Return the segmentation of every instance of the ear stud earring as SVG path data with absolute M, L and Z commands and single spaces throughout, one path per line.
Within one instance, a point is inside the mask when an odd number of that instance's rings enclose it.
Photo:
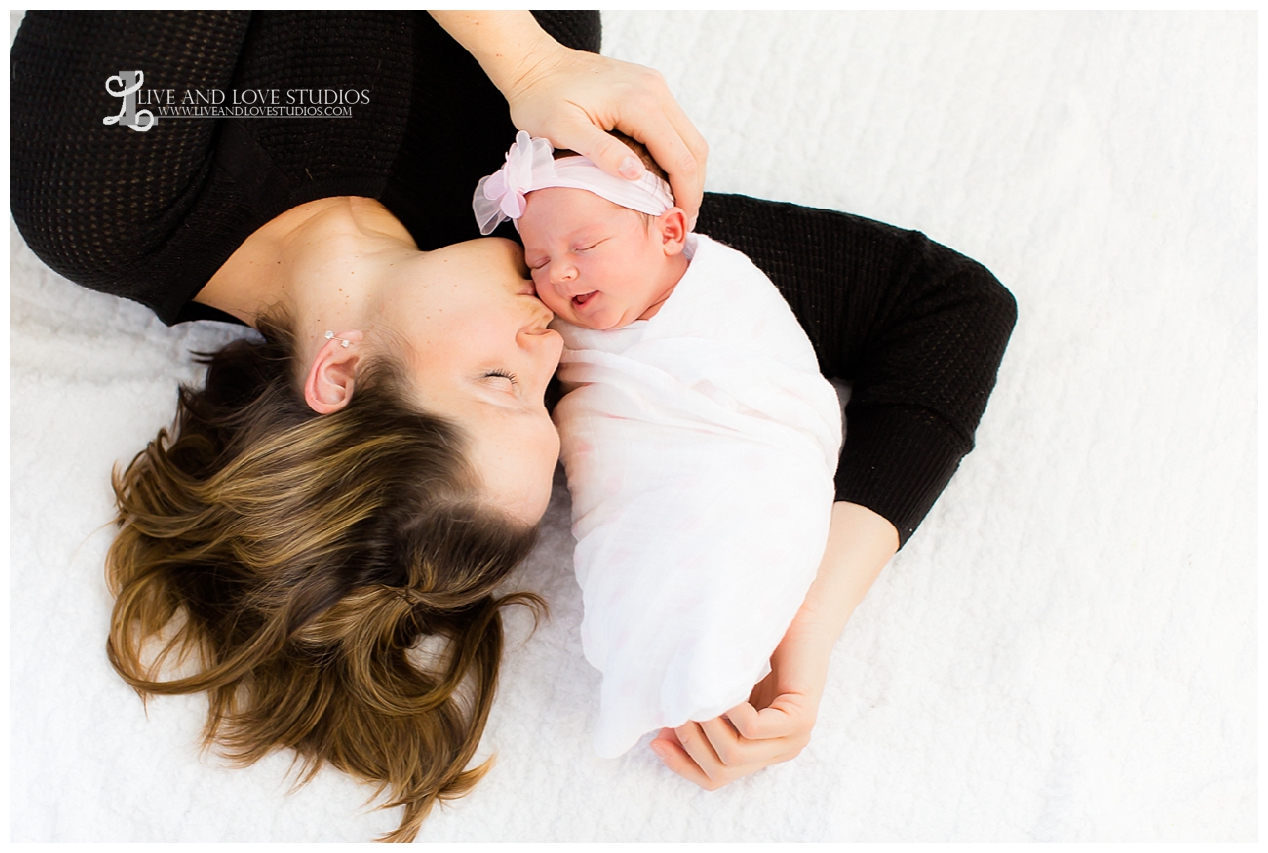
M 324 336 L 326 340 L 331 340 L 336 338 L 332 330 L 327 330 Z M 339 338 L 338 339 L 344 349 L 350 346 L 351 341 L 347 339 Z

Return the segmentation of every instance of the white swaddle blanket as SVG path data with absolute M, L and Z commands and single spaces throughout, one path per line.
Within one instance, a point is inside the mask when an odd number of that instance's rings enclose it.
M 576 575 L 584 594 L 583 644 L 587 659 L 603 673 L 595 749 L 603 757 L 619 757 L 649 730 L 713 718 L 747 699 L 751 689 L 769 670 L 769 657 L 783 636 L 816 573 L 826 543 L 841 434 L 841 413 L 834 389 L 819 372 L 814 350 L 783 297 L 745 255 L 702 236 L 690 235 L 687 250 L 693 262 L 655 317 L 620 329 L 597 331 L 555 321 L 567 345 L 558 374 L 569 391 L 555 410 L 572 504 Z

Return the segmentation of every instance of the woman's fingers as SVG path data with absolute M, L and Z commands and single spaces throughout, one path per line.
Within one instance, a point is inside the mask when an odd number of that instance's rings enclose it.
M 766 728 L 760 719 L 760 714 L 751 703 L 745 702 L 727 711 L 726 716 L 741 736 L 752 739 L 772 736 L 764 733 Z
M 670 769 L 704 789 L 711 791 L 718 789 L 746 773 L 724 765 L 718 758 L 699 723 L 689 722 L 674 729 L 663 729 L 661 734 L 653 743 L 658 754 Z
M 652 748 L 667 766 L 677 774 L 707 790 L 715 790 L 771 764 L 785 761 L 796 755 L 797 750 L 789 750 L 789 741 L 782 737 L 751 739 L 742 736 L 729 717 L 733 712 L 702 723 L 689 722 L 674 729 L 663 729 L 652 743 Z M 738 706 L 734 713 L 743 718 L 745 706 Z
M 732 770 L 735 778 L 746 775 L 771 764 L 783 762 L 795 757 L 799 750 L 795 745 L 795 740 L 782 733 L 789 730 L 787 723 L 782 721 L 759 736 L 751 736 L 738 729 L 731 711 L 725 716 L 700 724 L 721 764 Z M 742 717 L 744 712 L 740 710 L 738 714 Z
M 781 696 L 770 706 L 757 711 L 751 703 L 744 703 L 729 710 L 726 715 L 739 734 L 746 739 L 756 740 L 788 737 L 796 733 L 798 726 L 797 717 L 780 703 Z
M 721 765 L 709 741 L 697 722 L 688 722 L 674 729 L 675 734 L 684 751 L 709 780 L 709 784 L 702 784 L 709 790 L 713 790 L 730 780 L 720 782 L 715 778 L 717 770 Z
M 691 782 L 707 790 L 717 790 L 713 781 L 688 754 L 680 744 L 674 729 L 664 728 L 658 737 L 652 741 L 652 749 L 672 771 Z
M 702 723 L 689 722 L 674 729 L 663 729 L 652 744 L 654 751 L 672 771 L 707 790 L 716 790 L 736 780 L 772 764 L 784 762 L 797 756 L 807 741 L 812 721 L 807 725 L 798 716 L 796 703 L 792 701 L 787 709 L 773 706 L 758 711 L 749 702 L 736 706 L 724 715 Z
M 676 204 L 688 214 L 689 223 L 693 226 L 702 200 L 708 151 L 707 143 L 672 95 L 662 75 L 652 69 L 641 68 L 643 75 L 638 96 L 625 99 L 615 128 L 641 141 L 657 163 L 668 173 Z
M 617 126 L 619 130 L 642 141 L 655 161 L 668 173 L 675 204 L 683 209 L 693 227 L 703 198 L 704 172 L 702 165 L 703 157 L 699 158 L 671 121 L 662 113 L 644 118 L 639 129 Z M 707 146 L 702 153 L 707 157 Z
M 682 777 L 708 791 L 715 791 L 733 780 L 729 777 L 723 778 L 722 767 L 695 723 L 688 723 L 675 729 L 662 729 L 661 735 L 653 741 L 653 748 L 669 768 Z
M 668 105 L 667 118 L 689 153 L 691 161 L 677 172 L 668 169 L 676 203 L 688 214 L 689 227 L 694 229 L 703 195 L 705 184 L 709 149 L 706 141 L 678 104 L 671 98 Z
M 583 119 L 570 124 L 559 133 L 560 139 L 554 140 L 556 147 L 570 149 L 589 159 L 602 169 L 610 174 L 630 179 L 637 179 L 645 171 L 642 162 L 629 147 L 615 137 L 587 120 Z
M 745 740 L 731 723 L 724 717 L 717 717 L 699 725 L 720 765 L 735 770 L 747 765 L 753 764 L 760 760 L 757 753 L 764 752 L 763 747 L 770 745 Z

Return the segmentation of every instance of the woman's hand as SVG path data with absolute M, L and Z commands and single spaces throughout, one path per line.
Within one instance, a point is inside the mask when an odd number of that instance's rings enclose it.
M 506 96 L 515 126 L 589 158 L 605 171 L 627 178 L 638 178 L 645 168 L 628 147 L 605 131 L 616 129 L 643 143 L 659 165 L 669 174 L 676 205 L 684 210 L 693 228 L 702 202 L 708 146 L 675 100 L 661 75 L 650 68 L 561 46 L 546 34 L 528 12 L 431 12 L 444 29 L 475 56 L 496 87 Z
M 708 145 L 673 98 L 662 76 L 653 69 L 595 54 L 560 48 L 505 91 L 515 125 L 534 135 L 548 138 L 556 147 L 570 149 L 591 159 L 604 171 L 630 179 L 640 177 L 645 167 L 628 147 L 605 131 L 614 128 L 643 143 L 657 163 L 668 173 L 676 205 L 684 210 L 693 228 L 702 200 Z
M 771 658 L 771 673 L 753 689 L 749 702 L 735 707 L 722 716 L 703 723 L 690 722 L 675 729 L 663 729 L 652 743 L 652 749 L 674 772 L 710 791 L 767 766 L 793 759 L 809 741 L 827 679 L 832 646 L 879 572 L 898 549 L 898 532 L 890 522 L 862 506 L 841 502 L 833 505 L 829 538 L 818 574 L 783 640 Z
M 771 659 L 771 671 L 753 690 L 749 702 L 736 706 L 722 716 L 703 723 L 689 722 L 675 729 L 664 728 L 650 746 L 671 770 L 709 791 L 715 790 L 771 764 L 781 763 L 796 757 L 809 741 L 827 678 L 833 637 L 817 634 L 813 625 L 803 623 L 800 613 Z

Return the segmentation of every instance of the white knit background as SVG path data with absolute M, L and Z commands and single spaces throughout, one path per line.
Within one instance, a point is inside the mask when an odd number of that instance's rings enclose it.
M 1257 20 L 1254 14 L 880 14 L 790 13 L 605 13 L 605 53 L 657 67 L 710 143 L 709 188 L 844 210 L 919 230 L 983 262 L 1018 298 L 1021 315 L 977 442 L 927 521 L 879 580 L 839 641 L 815 736 L 801 757 L 710 795 L 670 774 L 643 744 L 616 762 L 594 758 L 589 743 L 599 681 L 579 650 L 580 595 L 571 574 L 566 492 L 557 491 L 540 548 L 514 580 L 550 600 L 553 617 L 533 634 L 524 614 L 512 614 L 500 695 L 480 748 L 498 762 L 473 794 L 432 815 L 420 840 L 1135 840 L 1248 841 L 1257 839 L 1257 445 Z M 216 324 L 166 328 L 143 307 L 77 288 L 43 267 L 11 229 L 10 806 L 11 840 L 365 840 L 396 825 L 398 813 L 365 808 L 368 790 L 332 771 L 290 796 L 285 754 L 240 771 L 196 750 L 205 703 L 200 697 L 157 698 L 146 712 L 104 659 L 110 601 L 100 571 L 110 534 L 109 467 L 139 450 L 172 415 L 175 384 L 199 377 L 188 356 L 240 333 Z

